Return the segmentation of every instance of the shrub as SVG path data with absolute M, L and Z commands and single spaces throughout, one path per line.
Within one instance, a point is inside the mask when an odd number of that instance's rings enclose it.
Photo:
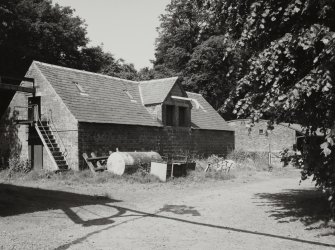
M 10 172 L 14 172 L 27 173 L 31 171 L 32 169 L 32 167 L 29 160 L 23 160 L 18 156 L 20 155 L 15 155 L 11 157 L 10 156 L 9 162 L 9 166 Z
M 268 161 L 268 154 L 265 152 L 248 152 L 241 150 L 235 150 L 233 151 L 227 155 L 227 159 L 232 160 L 237 163 L 236 164 L 238 169 L 241 170 L 257 170 L 259 171 L 270 170 L 270 167 Z

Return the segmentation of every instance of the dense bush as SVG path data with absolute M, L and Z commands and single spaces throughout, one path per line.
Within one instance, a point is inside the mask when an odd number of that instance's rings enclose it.
M 23 160 L 17 155 L 15 155 L 9 158 L 9 168 L 11 172 L 27 173 L 31 171 L 32 169 L 32 168 L 31 164 L 29 160 Z

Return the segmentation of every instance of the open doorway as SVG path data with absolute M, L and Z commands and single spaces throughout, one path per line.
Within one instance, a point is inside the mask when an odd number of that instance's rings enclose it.
M 41 98 L 40 96 L 38 97 L 28 97 L 28 120 L 33 121 L 38 121 L 36 120 L 40 119 L 41 113 Z
M 43 145 L 34 126 L 30 126 L 29 131 L 28 143 L 29 159 L 33 168 L 34 169 L 38 170 L 43 169 Z M 28 120 L 36 122 L 39 118 L 40 120 L 41 112 L 41 97 L 29 97 L 28 100 Z

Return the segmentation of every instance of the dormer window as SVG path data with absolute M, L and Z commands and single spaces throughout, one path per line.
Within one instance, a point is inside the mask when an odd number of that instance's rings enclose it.
M 165 119 L 163 119 L 166 126 L 173 126 L 186 127 L 190 126 L 190 108 L 186 106 L 182 106 L 176 105 L 166 104 L 165 107 L 165 111 L 163 115 Z
M 88 95 L 81 85 L 77 82 L 72 82 L 75 84 L 81 95 L 85 96 L 89 96 Z

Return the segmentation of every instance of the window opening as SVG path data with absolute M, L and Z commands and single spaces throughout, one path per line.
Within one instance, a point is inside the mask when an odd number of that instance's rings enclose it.
M 173 126 L 173 122 L 174 110 L 174 106 L 170 105 L 166 105 L 166 125 L 169 126 Z
M 185 107 L 179 107 L 179 126 L 180 126 L 184 127 L 187 126 L 187 108 Z

